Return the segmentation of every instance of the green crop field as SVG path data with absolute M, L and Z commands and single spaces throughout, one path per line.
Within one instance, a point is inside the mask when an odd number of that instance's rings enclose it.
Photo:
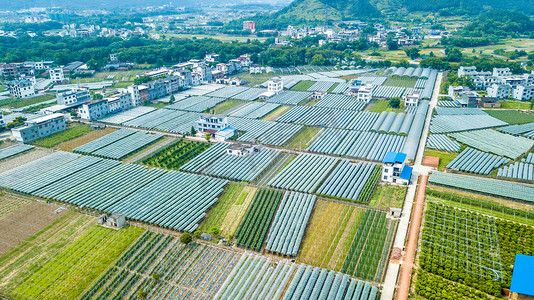
M 514 110 L 485 110 L 485 112 L 494 117 L 510 124 L 522 124 L 534 122 L 534 112 L 532 113 L 526 113 Z
M 408 88 L 414 88 L 417 80 L 417 78 L 407 77 L 400 77 L 396 76 L 394 77 L 390 77 L 382 84 L 385 86 L 403 87 Z
M 15 289 L 15 293 L 34 298 L 44 299 L 75 298 L 79 296 L 91 282 L 99 276 L 123 251 L 127 249 L 132 242 L 143 232 L 143 229 L 135 227 L 130 227 L 120 230 L 116 230 L 94 226 L 78 239 L 72 243 L 63 251 L 53 258 L 46 264 L 37 270 Z
M 247 101 L 232 99 L 230 99 L 218 104 L 212 109 L 211 108 L 212 113 L 216 114 L 220 114 L 233 108 L 241 104 L 246 103 L 247 103 Z
M 309 145 L 310 140 L 316 136 L 319 132 L 320 130 L 319 128 L 311 127 L 304 127 L 301 131 L 287 142 L 284 146 L 287 147 L 293 148 L 306 149 Z
M 296 84 L 296 85 L 291 88 L 291 90 L 298 91 L 306 91 L 316 82 L 312 81 L 301 81 Z
M 446 152 L 431 150 L 425 150 L 424 156 L 430 156 L 439 157 L 440 159 L 439 163 L 438 170 L 442 170 L 453 160 L 458 156 L 458 153 L 454 153 Z
M 9 98 L 2 100 L 0 100 L 0 107 L 4 107 L 5 106 L 15 108 L 19 108 L 51 100 L 55 98 L 55 96 L 54 95 L 46 94 L 47 95 L 42 95 L 30 98 L 23 99 Z
M 201 153 L 209 147 L 208 143 L 188 141 L 181 139 L 162 149 L 161 149 L 142 160 L 141 163 L 143 165 L 168 169 L 177 170 L 183 165 Z
M 401 106 L 398 108 L 394 108 L 389 105 L 389 101 L 387 100 L 375 100 L 375 101 L 372 105 L 369 111 L 374 112 L 378 112 L 380 113 L 384 111 L 389 112 L 395 112 L 397 113 L 404 112 L 404 104 L 401 100 Z
M 73 139 L 81 136 L 93 130 L 90 125 L 84 124 L 72 124 L 65 130 L 40 139 L 36 140 L 32 142 L 33 145 L 47 148 L 51 148 L 62 143 Z
M 384 186 L 378 186 L 375 191 L 373 195 L 369 204 L 371 206 L 384 209 L 388 209 L 392 207 L 402 208 L 405 197 L 406 191 L 406 187 L 401 186 L 389 185 Z

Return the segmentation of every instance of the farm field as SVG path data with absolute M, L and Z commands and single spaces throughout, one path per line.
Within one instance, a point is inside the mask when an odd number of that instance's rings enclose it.
M 534 113 L 526 113 L 514 110 L 484 110 L 491 116 L 510 124 L 524 124 L 534 122 Z
M 31 204 L 32 202 L 31 200 L 25 197 L 20 196 L 9 193 L 6 193 L 0 190 L 0 220 L 10 215 L 20 209 Z
M 57 256 L 94 226 L 96 222 L 96 218 L 81 214 L 71 212 L 51 224 L 19 245 L 0 257 L 0 294 L 5 295 L 9 295 L 29 277 Z
M 311 265 L 338 271 L 341 269 L 351 246 L 351 243 L 357 230 L 358 225 L 362 218 L 365 211 L 365 209 L 354 206 L 330 201 L 318 200 L 306 232 L 297 261 Z
M 193 243 L 186 245 L 181 244 L 178 238 L 147 231 L 119 258 L 109 271 L 102 275 L 90 288 L 86 290 L 81 299 L 137 299 L 138 295 L 143 295 L 145 299 L 167 298 L 172 299 L 183 297 L 190 298 L 198 298 L 213 297 L 217 290 L 233 267 L 237 260 L 239 255 L 235 252 Z
M 55 95 L 47 94 L 43 95 L 42 95 L 30 98 L 23 99 L 9 98 L 2 100 L 0 100 L 0 107 L 4 107 L 21 108 L 26 106 L 35 104 L 51 100 L 55 98 Z
M 291 90 L 296 91 L 307 91 L 310 87 L 314 85 L 316 83 L 313 81 L 301 81 L 291 88 Z
M 444 170 L 449 163 L 455 159 L 458 155 L 458 153 L 445 152 L 441 151 L 431 150 L 426 149 L 424 153 L 425 156 L 430 156 L 439 157 L 440 159 L 438 169 L 440 171 Z
M 505 100 L 504 100 L 499 102 L 501 103 L 501 109 L 509 109 L 518 110 L 516 109 L 525 110 L 531 110 L 530 107 L 530 102 L 528 101 Z
M 317 135 L 320 131 L 320 129 L 315 127 L 308 127 L 306 126 L 296 135 L 287 142 L 284 146 L 285 147 L 291 148 L 306 149 L 309 145 L 307 144 L 311 144 L 312 139 L 317 136 Z
M 0 161 L 0 173 L 7 171 L 25 164 L 29 162 L 33 161 L 53 153 L 53 151 L 49 149 L 36 148 L 31 151 L 26 152 L 16 156 L 8 158 L 4 160 Z
M 33 145 L 47 148 L 51 148 L 62 143 L 79 137 L 93 130 L 90 125 L 84 124 L 70 124 L 66 130 L 51 135 L 34 141 L 32 143 Z
M 385 86 L 405 87 L 406 88 L 414 88 L 417 80 L 417 78 L 405 77 L 390 77 L 382 84 Z
M 280 116 L 285 113 L 285 112 L 291 108 L 291 106 L 285 105 L 279 107 L 262 118 L 262 120 L 267 121 L 274 121 Z
M 44 265 L 15 289 L 15 293 L 31 297 L 43 299 L 74 298 L 79 296 L 91 282 L 99 276 L 116 258 L 120 256 L 143 231 L 143 229 L 135 227 L 128 227 L 119 231 L 98 226 L 94 226 L 88 230 L 78 239 L 72 243 L 64 250 Z
M 228 111 L 230 111 L 234 108 L 241 104 L 248 103 L 248 101 L 239 100 L 233 99 L 230 99 L 218 104 L 213 108 L 210 110 L 215 114 L 223 114 Z
M 150 155 L 141 160 L 141 164 L 152 167 L 157 167 L 166 169 L 177 170 L 183 165 L 211 146 L 207 143 L 188 141 L 180 139 Z
M 402 208 L 404 201 L 406 193 L 406 187 L 390 185 L 379 185 L 376 189 L 371 198 L 369 205 L 376 208 L 388 210 L 391 207 Z
M 269 189 L 260 189 L 256 194 L 254 199 L 238 228 L 235 235 L 237 246 L 256 251 L 260 251 L 263 246 L 263 244 L 274 217 L 283 192 Z
M 2 242 L 0 245 L 0 255 L 4 254 L 51 224 L 56 220 L 68 213 L 66 209 L 56 212 L 61 207 L 57 205 L 34 201 L 16 195 L 4 194 L 1 201 L 9 205 L 1 204 L 0 209 L 10 211 L 11 213 L 3 216 L 0 220 L 0 235 Z
M 397 113 L 404 112 L 404 108 L 402 106 L 402 100 L 401 103 L 401 107 L 399 108 L 394 108 L 390 107 L 389 102 L 388 100 L 375 100 L 375 101 L 372 105 L 369 110 L 371 112 L 377 112 L 379 113 L 384 111 L 389 112 L 395 112 Z
M 199 228 L 199 231 L 217 235 L 227 238 L 233 236 L 247 210 L 255 196 L 257 189 L 256 188 L 235 183 L 231 183 L 227 187 L 219 199 L 217 204 L 209 212 L 206 218 Z
M 117 130 L 108 126 L 107 128 L 100 130 L 93 130 L 86 133 L 81 136 L 72 139 L 61 143 L 56 145 L 54 148 L 64 151 L 72 152 L 76 148 L 82 145 L 93 141 Z

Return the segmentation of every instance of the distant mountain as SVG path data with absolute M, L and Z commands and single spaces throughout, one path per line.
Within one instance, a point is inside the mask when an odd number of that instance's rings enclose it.
M 411 12 L 438 12 L 443 15 L 477 14 L 492 9 L 500 9 L 517 10 L 527 14 L 534 14 L 534 0 L 424 0 L 295 0 L 286 8 L 273 15 L 273 19 L 284 20 L 324 20 L 326 19 L 331 20 L 368 19 L 380 16 L 388 12 L 394 12 L 400 10 L 405 10 Z

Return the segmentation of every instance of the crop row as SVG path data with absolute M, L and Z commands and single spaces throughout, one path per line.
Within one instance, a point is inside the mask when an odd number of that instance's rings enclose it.
M 168 169 L 179 170 L 180 167 L 201 153 L 209 147 L 210 144 L 199 142 L 186 141 L 181 139 L 147 157 L 142 160 L 141 164 L 153 167 L 158 167 Z

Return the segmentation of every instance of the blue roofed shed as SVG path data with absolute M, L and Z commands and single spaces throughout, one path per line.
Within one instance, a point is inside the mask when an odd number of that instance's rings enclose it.
M 401 173 L 399 177 L 402 179 L 410 181 L 412 173 L 413 172 L 413 168 L 410 166 L 404 166 Z
M 405 153 L 397 152 L 388 152 L 385 156 L 383 160 L 383 163 L 386 164 L 391 164 L 404 163 L 406 159 L 407 155 Z
M 523 255 L 521 254 L 516 254 L 511 283 L 510 291 L 516 293 L 529 296 L 534 296 L 534 260 L 534 256 Z

